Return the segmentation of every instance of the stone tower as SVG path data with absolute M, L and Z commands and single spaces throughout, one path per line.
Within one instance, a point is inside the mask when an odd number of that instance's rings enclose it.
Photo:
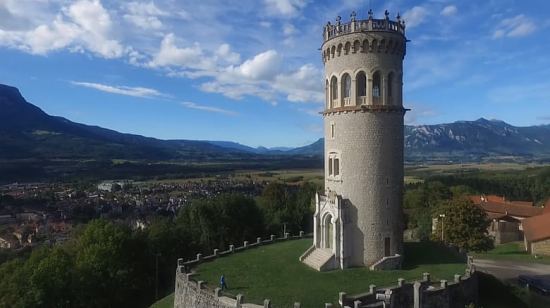
M 370 9 L 367 20 L 358 20 L 354 11 L 349 22 L 344 23 L 339 16 L 335 24 L 327 23 L 323 31 L 322 58 L 325 68 L 326 101 L 324 110 L 325 150 L 325 193 L 316 195 L 316 210 L 314 216 L 314 244 L 299 259 L 314 268 L 321 270 L 359 266 L 369 266 L 376 270 L 400 267 L 403 245 L 403 215 L 402 211 L 404 164 L 404 109 L 402 103 L 402 89 L 403 61 L 406 49 L 405 25 L 398 14 L 395 21 L 390 20 L 387 10 L 383 19 L 375 19 Z

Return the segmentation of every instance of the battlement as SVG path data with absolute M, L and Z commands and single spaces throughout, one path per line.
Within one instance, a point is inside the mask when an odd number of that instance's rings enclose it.
M 324 28 L 323 34 L 324 42 L 326 42 L 336 37 L 357 32 L 391 32 L 400 34 L 405 36 L 405 22 L 398 13 L 396 17 L 396 21 L 389 20 L 389 13 L 386 9 L 384 19 L 374 19 L 372 10 L 369 10 L 369 15 L 368 19 L 362 20 L 357 20 L 355 11 L 352 12 L 350 16 L 350 21 L 346 23 L 342 23 L 340 15 L 336 19 L 336 23 L 332 25 L 329 21 Z

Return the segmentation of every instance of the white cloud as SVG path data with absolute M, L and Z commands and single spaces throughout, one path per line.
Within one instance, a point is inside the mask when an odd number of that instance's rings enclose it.
M 278 15 L 284 17 L 292 17 L 296 15 L 302 9 L 307 5 L 308 1 L 306 0 L 265 0 L 266 10 L 271 15 Z
M 455 15 L 458 11 L 457 7 L 454 5 L 449 5 L 445 7 L 444 7 L 440 13 L 441 15 L 446 16 L 450 16 Z
M 104 92 L 135 97 L 147 98 L 162 97 L 169 97 L 169 95 L 164 94 L 154 89 L 142 87 L 115 86 L 96 83 L 87 82 L 71 81 L 72 84 L 84 87 L 90 88 Z
M 143 2 L 131 2 L 123 5 L 127 12 L 122 16 L 125 20 L 143 29 L 148 30 L 157 30 L 162 28 L 163 24 L 160 18 L 162 17 L 169 16 L 170 14 L 160 9 L 152 2 L 147 3 Z
M 323 74 L 321 70 L 310 64 L 305 64 L 297 70 L 288 74 L 281 74 L 276 77 L 275 89 L 287 94 L 287 99 L 292 102 L 321 102 L 324 100 L 323 85 Z
M 24 31 L 19 30 L 7 31 L 3 30 L 0 34 L 0 45 L 16 48 L 34 54 L 46 54 L 49 52 L 65 48 L 74 51 L 82 51 L 86 50 L 103 57 L 108 58 L 115 58 L 120 57 L 124 54 L 125 48 L 116 40 L 111 37 L 113 28 L 113 24 L 109 14 L 102 5 L 99 0 L 80 0 L 73 3 L 69 6 L 62 7 L 60 12 L 53 16 L 51 22 L 43 23 Z
M 530 34 L 536 30 L 536 26 L 534 22 L 522 14 L 516 16 L 502 20 L 494 31 L 493 34 L 493 39 L 496 39 L 504 37 L 521 37 L 526 36 Z
M 419 25 L 423 23 L 425 19 L 429 14 L 428 10 L 425 8 L 421 6 L 416 6 L 411 9 L 407 11 L 403 14 L 403 18 L 406 22 L 407 28 L 412 28 Z
M 221 45 L 220 45 L 216 52 L 216 54 L 219 58 L 221 61 L 226 62 L 230 64 L 236 64 L 240 62 L 240 55 L 237 53 L 232 51 L 230 45 L 228 44 L 223 44 Z
M 253 80 L 269 80 L 273 79 L 278 71 L 281 63 L 281 58 L 278 53 L 274 50 L 268 50 L 268 51 L 257 54 L 254 58 L 247 60 L 239 66 L 235 68 L 230 70 L 237 72 L 244 77 Z
M 187 108 L 193 109 L 210 112 L 225 114 L 227 115 L 234 116 L 239 115 L 236 112 L 220 108 L 210 106 L 202 105 L 192 102 L 183 102 L 180 104 Z
M 170 33 L 163 38 L 159 51 L 156 54 L 153 59 L 148 65 L 152 67 L 163 67 L 178 66 L 183 68 L 198 69 L 205 69 L 211 67 L 212 65 L 205 56 L 199 44 L 197 43 L 188 47 L 178 47 L 176 44 L 176 38 L 174 34 Z
M 283 32 L 285 36 L 289 36 L 296 33 L 297 30 L 296 29 L 293 24 L 288 23 L 283 26 Z
M 412 110 L 406 112 L 404 121 L 406 125 L 417 125 L 426 122 L 426 118 L 434 117 L 438 115 L 436 111 L 430 107 L 423 104 L 412 103 L 404 105 Z

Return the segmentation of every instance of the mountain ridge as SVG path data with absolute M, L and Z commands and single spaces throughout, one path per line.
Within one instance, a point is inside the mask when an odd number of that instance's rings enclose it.
M 324 151 L 324 139 L 320 138 L 314 143 L 301 147 L 293 148 L 277 147 L 273 148 L 253 147 L 230 141 L 186 140 L 164 140 L 132 134 L 122 133 L 101 127 L 76 123 L 62 117 L 48 115 L 38 107 L 26 101 L 17 88 L 0 84 L 0 159 L 41 158 L 125 159 L 166 160 L 189 160 L 238 159 L 269 155 L 276 156 L 292 155 L 297 156 L 322 156 Z M 405 155 L 408 160 L 439 159 L 458 157 L 469 159 L 497 156 L 546 157 L 550 156 L 550 124 L 542 125 L 517 127 L 500 120 L 480 118 L 473 121 L 457 121 L 450 123 L 427 125 L 405 125 Z

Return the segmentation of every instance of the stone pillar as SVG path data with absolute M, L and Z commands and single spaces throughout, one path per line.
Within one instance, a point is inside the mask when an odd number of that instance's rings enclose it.
M 275 235 L 271 235 L 270 238 L 271 241 L 274 241 L 276 237 Z
M 454 282 L 455 282 L 459 283 L 461 280 L 461 275 L 457 274 L 455 274 L 454 277 Z
M 213 254 L 214 256 L 218 256 L 219 250 L 220 249 L 214 249 Z
M 204 286 L 205 282 L 203 281 L 198 281 L 197 284 L 197 288 L 200 290 L 204 288 Z
M 236 308 L 241 308 L 243 303 L 244 303 L 244 296 L 242 294 L 238 294 L 236 297 Z
M 264 308 L 271 308 L 271 303 L 269 299 L 265 299 L 263 305 Z
M 419 282 L 415 282 L 413 286 L 414 290 L 414 308 L 422 308 L 422 284 Z
M 369 293 L 374 294 L 376 291 L 376 285 L 372 284 L 370 285 L 369 286 Z
M 333 306 L 333 304 L 331 303 L 325 303 L 325 308 L 332 308 Z
M 382 77 L 381 75 L 381 85 L 380 89 L 382 93 L 381 94 L 382 101 L 382 105 L 387 105 L 389 104 L 388 100 L 388 95 L 387 80 L 387 76 L 383 75 Z M 379 73 L 382 75 L 382 72 Z
M 357 89 L 356 80 L 355 76 L 351 76 L 351 91 L 350 89 L 351 105 L 353 106 L 357 106 Z
M 446 280 L 441 280 L 440 283 L 440 287 L 442 288 L 446 288 L 448 285 L 448 281 Z
M 248 241 L 244 241 L 243 243 L 243 247 L 246 248 L 248 248 Z
M 199 252 L 196 256 L 196 260 L 200 262 L 202 259 L 202 254 L 200 253 Z
M 295 308 L 300 308 L 301 306 L 302 305 L 298 302 L 295 302 L 293 306 Z
M 230 252 L 234 252 L 235 250 L 234 245 L 232 244 L 230 245 L 229 246 L 229 250 Z
M 373 98 L 372 87 L 373 81 L 372 76 L 366 76 L 366 89 L 367 101 L 367 105 L 373 105 Z
M 184 266 L 184 259 L 182 258 L 178 258 L 177 261 L 177 265 L 178 267 L 183 266 Z
M 398 286 L 400 287 L 404 286 L 405 282 L 405 279 L 401 278 L 398 278 Z
M 359 300 L 355 300 L 357 301 L 354 301 L 354 308 L 360 308 L 362 304 L 363 303 Z
M 424 274 L 423 272 L 423 282 L 430 282 L 430 273 L 425 272 Z
M 299 237 L 302 238 L 303 238 L 304 234 L 304 231 L 300 231 L 299 233 Z
M 347 293 L 345 292 L 339 292 L 339 303 L 342 307 L 344 304 Z
M 215 297 L 220 297 L 222 293 L 220 292 L 222 292 L 221 288 L 217 287 L 219 288 L 215 288 L 214 293 Z
M 284 237 L 285 239 L 289 239 L 289 235 L 290 235 L 287 231 L 285 234 L 284 232 Z
M 261 237 L 257 237 L 257 244 L 261 244 Z

